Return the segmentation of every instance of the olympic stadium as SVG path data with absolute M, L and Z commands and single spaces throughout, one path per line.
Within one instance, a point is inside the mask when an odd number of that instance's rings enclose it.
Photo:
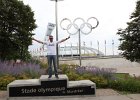
M 59 56 L 62 57 L 79 56 L 79 47 L 77 46 L 59 46 L 58 48 Z M 103 56 L 104 54 L 104 53 L 96 49 L 89 47 L 81 46 L 81 55 L 84 56 Z M 31 55 L 38 56 L 47 56 L 47 49 L 46 49 L 43 51 L 37 52 Z
M 76 46 L 68 46 L 64 47 L 59 47 L 59 55 L 62 56 L 75 56 L 79 55 L 79 48 Z M 87 47 L 83 47 L 82 45 L 81 50 L 81 55 L 86 56 L 91 56 L 104 55 L 102 52 L 93 48 Z

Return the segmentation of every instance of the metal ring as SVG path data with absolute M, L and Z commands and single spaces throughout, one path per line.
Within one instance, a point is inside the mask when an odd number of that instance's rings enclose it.
M 85 23 L 83 23 L 80 27 L 81 32 L 86 35 L 87 35 L 92 32 L 92 28 L 91 24 L 87 23 L 86 21 Z M 85 27 L 86 26 L 87 26 L 89 30 L 88 32 L 84 32 L 83 30 Z
M 66 18 L 65 18 L 60 22 L 60 26 L 63 30 L 67 30 L 67 31 L 70 35 L 74 35 L 78 33 L 78 31 L 80 31 L 84 34 L 86 35 L 92 32 L 92 29 L 96 28 L 99 24 L 99 22 L 97 18 L 93 17 L 88 18 L 86 23 L 85 20 L 83 18 L 77 17 L 79 18 L 76 18 L 72 23 L 70 19 Z M 92 26 L 93 22 L 92 24 L 88 22 L 92 19 L 94 19 L 96 21 L 96 25 L 94 26 Z M 63 28 L 62 24 L 64 21 L 68 21 L 69 25 L 68 23 L 65 28 L 64 26 Z M 86 27 L 90 30 L 88 32 L 84 32 L 84 28 Z M 76 31 L 74 32 L 70 32 L 70 29 L 71 31 L 73 27 Z M 81 21 L 79 25 L 77 22 L 79 21 Z
M 76 27 L 72 24 L 69 24 L 67 27 L 67 31 L 70 35 L 74 35 L 78 33 L 79 30 L 75 28 Z M 70 30 L 73 26 L 76 30 L 76 32 L 72 32 L 74 33 L 70 32 Z
M 80 25 L 76 24 L 76 21 L 80 21 L 81 19 L 82 23 L 85 23 L 85 20 L 83 18 L 77 17 L 79 18 L 76 18 L 73 22 L 74 27 L 79 30 L 81 25 L 80 23 Z
M 72 27 L 72 23 L 71 20 L 67 19 L 69 18 L 65 18 L 61 20 L 63 21 L 60 22 L 60 27 L 64 30 L 68 30 L 68 27 L 66 27 L 66 28 L 62 26 L 62 22 L 67 21 L 71 24 L 68 24 L 68 26 L 71 25 Z M 71 28 L 70 26 L 69 28 Z
M 96 20 L 96 25 L 94 27 L 92 26 L 92 29 L 96 28 L 99 24 L 99 23 L 98 19 L 94 17 L 90 17 L 89 19 L 88 17 L 87 23 L 89 23 L 89 20 L 93 19 Z M 91 23 L 89 24 L 93 25 Z

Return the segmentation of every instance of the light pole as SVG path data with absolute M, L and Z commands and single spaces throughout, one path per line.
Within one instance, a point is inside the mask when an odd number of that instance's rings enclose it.
M 114 57 L 114 40 L 112 40 L 112 51 Z
M 106 39 L 105 41 L 105 57 L 106 55 Z
M 100 56 L 99 53 L 99 48 L 100 50 L 99 46 L 99 44 L 100 46 L 99 41 L 97 41 L 98 51 L 98 56 Z
M 67 30 L 67 31 L 70 35 L 74 35 L 78 33 L 79 39 L 79 65 L 81 66 L 82 65 L 81 60 L 81 33 L 85 34 L 86 35 L 87 35 L 92 32 L 92 30 L 98 26 L 99 22 L 97 19 L 98 18 L 92 17 L 88 18 L 86 22 L 83 18 L 77 17 L 79 18 L 74 19 L 74 20 L 72 23 L 70 19 L 66 18 L 65 18 L 61 21 L 60 26 L 63 30 Z M 62 24 L 65 22 L 66 22 L 70 23 L 65 26 L 65 28 Z M 96 22 L 95 25 L 91 25 L 94 24 L 94 23 L 89 22 L 92 20 L 94 20 Z M 77 31 L 73 32 L 71 32 L 71 28 L 72 30 L 73 28 Z
M 56 41 L 58 41 L 58 12 L 57 14 L 58 10 L 57 7 L 58 9 L 57 4 L 58 1 L 64 1 L 62 0 L 49 0 L 51 1 L 55 1 L 55 17 L 56 29 Z M 58 53 L 59 55 L 58 50 L 58 44 L 56 47 L 56 52 L 57 62 L 57 66 L 59 69 L 59 57 Z

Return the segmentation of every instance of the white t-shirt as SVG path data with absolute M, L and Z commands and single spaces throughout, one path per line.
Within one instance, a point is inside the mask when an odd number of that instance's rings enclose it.
M 47 48 L 47 55 L 56 55 L 56 46 L 58 42 L 59 41 L 52 41 L 54 42 L 46 41 L 45 44 Z

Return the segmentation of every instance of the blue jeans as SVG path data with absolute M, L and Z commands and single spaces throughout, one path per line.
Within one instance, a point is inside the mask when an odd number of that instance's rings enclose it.
M 53 62 L 54 70 L 55 75 L 58 75 L 56 64 L 56 55 L 49 55 L 47 56 L 48 60 L 48 64 L 49 68 L 48 66 L 48 72 L 49 76 L 52 76 L 52 64 Z

